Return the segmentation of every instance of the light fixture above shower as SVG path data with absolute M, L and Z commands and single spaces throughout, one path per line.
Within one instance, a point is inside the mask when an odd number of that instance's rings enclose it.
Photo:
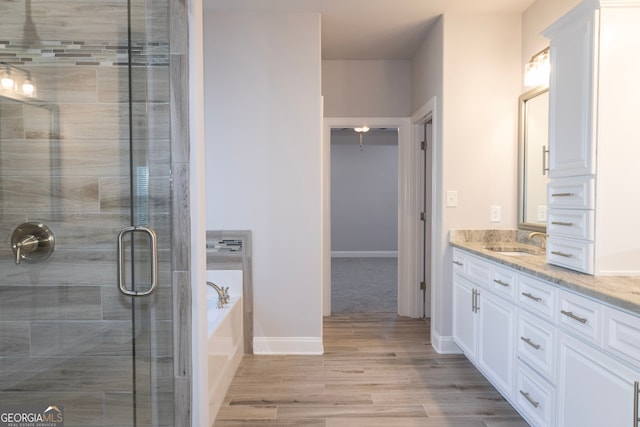
M 24 97 L 31 98 L 35 97 L 36 92 L 36 88 L 30 72 L 24 69 L 8 63 L 0 61 L 0 93 L 12 96 Z

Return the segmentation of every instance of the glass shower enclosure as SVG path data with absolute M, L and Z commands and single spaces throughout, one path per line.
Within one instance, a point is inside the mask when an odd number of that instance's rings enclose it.
M 1 0 L 0 13 L 0 413 L 40 413 L 57 422 L 62 418 L 65 426 L 174 426 L 174 392 L 171 249 L 171 158 L 169 103 L 169 0 Z

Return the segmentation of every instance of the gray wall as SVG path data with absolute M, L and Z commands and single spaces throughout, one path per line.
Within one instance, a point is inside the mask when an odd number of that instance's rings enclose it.
M 242 13 L 208 12 L 205 16 L 205 89 L 206 223 L 209 230 L 252 230 L 254 301 L 254 352 L 307 353 L 322 352 L 321 265 L 321 198 L 322 170 L 320 46 L 320 15 L 311 13 Z
M 322 65 L 322 88 L 324 99 L 324 116 L 329 117 L 406 117 L 411 115 L 411 60 L 323 60 Z
M 380 251 L 398 251 L 398 138 L 396 132 L 380 136 L 365 134 L 363 138 L 364 144 L 361 151 L 358 136 L 354 134 L 345 136 L 332 136 L 331 151 L 331 238 L 332 252 L 339 251 L 375 252 Z

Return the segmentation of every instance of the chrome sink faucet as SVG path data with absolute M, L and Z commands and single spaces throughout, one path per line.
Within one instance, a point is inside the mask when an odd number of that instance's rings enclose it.
M 539 232 L 533 232 L 529 234 L 528 238 L 531 239 L 535 237 L 539 237 L 542 245 L 542 249 L 545 249 L 546 247 L 546 242 L 547 236 L 545 233 Z
M 207 280 L 206 284 L 214 288 L 218 294 L 219 299 L 218 300 L 217 308 L 223 308 L 224 304 L 228 303 L 229 299 L 229 287 L 224 288 L 220 287 L 214 283 Z

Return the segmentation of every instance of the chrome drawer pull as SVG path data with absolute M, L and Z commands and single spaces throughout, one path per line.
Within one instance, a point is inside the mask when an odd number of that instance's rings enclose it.
M 569 254 L 557 251 L 551 251 L 551 254 L 561 256 L 567 258 L 572 258 L 573 256 L 573 254 Z
M 538 297 L 535 296 L 530 293 L 523 292 L 522 295 L 537 302 L 541 302 L 542 300 L 542 298 Z
M 536 408 L 537 408 L 540 406 L 539 402 L 535 401 L 530 395 L 528 392 L 525 392 L 521 390 L 519 391 L 522 396 L 529 401 L 530 404 Z
M 510 286 L 510 284 L 502 281 L 498 279 L 494 279 L 494 282 L 498 284 L 503 286 L 508 287 Z
M 565 193 L 552 193 L 552 197 L 570 197 L 575 196 L 575 193 L 569 192 Z
M 577 316 L 571 312 L 565 311 L 566 310 L 561 310 L 561 312 L 562 314 L 571 318 L 584 324 L 586 324 L 588 319 Z
M 520 337 L 520 339 L 535 349 L 538 350 L 542 347 L 541 346 L 532 342 L 530 339 L 531 338 Z
M 575 224 L 570 222 L 552 221 L 551 223 L 552 225 L 569 226 L 574 226 Z
M 463 266 L 463 263 L 454 260 L 453 263 L 460 266 Z
M 480 295 L 478 290 L 474 289 L 473 288 L 472 301 L 472 312 L 477 313 L 479 310 L 478 299 L 479 295 Z

